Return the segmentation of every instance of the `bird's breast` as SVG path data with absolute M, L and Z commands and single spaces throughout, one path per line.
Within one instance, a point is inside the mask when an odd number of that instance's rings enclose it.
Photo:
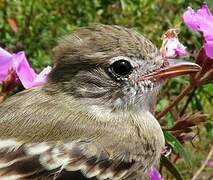
M 165 142 L 162 130 L 158 122 L 154 117 L 149 111 L 145 111 L 138 114 L 136 113 L 131 115 L 131 120 L 135 128 L 134 138 L 131 151 L 133 155 L 133 157 L 140 165 L 140 169 L 145 172 L 148 169 L 157 162 L 157 161 L 160 157 L 160 156 L 165 144 Z

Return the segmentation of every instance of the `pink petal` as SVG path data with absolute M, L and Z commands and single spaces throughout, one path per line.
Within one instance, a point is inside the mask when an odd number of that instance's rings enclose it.
M 213 42 L 209 42 L 209 44 L 207 41 L 204 45 L 204 48 L 206 53 L 209 58 L 213 59 Z
M 183 19 L 185 23 L 191 30 L 196 31 L 202 32 L 205 40 L 204 48 L 208 57 L 212 59 L 213 59 L 213 16 L 210 11 L 207 5 L 208 4 L 204 4 L 196 13 L 190 6 L 188 9 L 183 15 Z
M 8 52 L 0 47 L 0 83 L 6 79 L 9 71 L 10 70 L 12 69 L 12 55 Z
M 15 68 L 16 72 L 17 75 L 19 79 L 24 87 L 25 88 L 27 89 L 32 87 L 33 86 L 33 82 L 36 76 L 36 75 L 35 71 L 31 68 L 25 56 L 25 54 L 24 52 L 20 52 L 16 54 L 13 57 L 13 64 Z
M 211 30 L 212 33 L 213 25 L 213 17 L 207 5 L 203 5 L 201 9 L 199 9 L 196 13 L 190 6 L 188 9 L 183 15 L 183 19 L 185 24 L 193 31 L 201 31 L 203 32 L 207 30 Z
M 197 31 L 199 28 L 197 24 L 196 14 L 194 10 L 190 7 L 188 7 L 188 9 L 185 13 L 184 11 L 183 17 L 184 23 L 193 31 Z
M 188 52 L 187 52 L 185 47 L 184 46 L 183 47 L 181 43 L 180 46 L 179 44 L 177 48 L 176 46 L 175 52 L 176 56 L 181 57 L 189 55 L 188 54 Z
M 207 29 L 203 30 L 203 34 L 205 41 L 210 42 L 208 41 L 212 41 L 213 43 L 213 33 L 212 35 L 213 31 L 213 26 L 212 29 Z
M 153 167 L 148 171 L 148 175 L 150 179 L 151 180 L 163 180 L 163 179 L 160 174 L 158 170 L 154 167 Z
M 207 4 L 203 4 L 201 8 L 201 10 L 200 8 L 197 12 L 198 15 L 204 17 L 206 19 L 210 19 L 208 20 L 213 21 L 213 16 L 210 11 Z
M 47 77 L 50 72 L 52 68 L 49 66 L 45 68 L 36 76 L 36 77 L 33 82 L 33 87 L 39 86 L 44 84 L 47 83 Z
M 37 86 L 41 85 L 47 82 L 47 76 L 51 70 L 51 67 L 48 67 L 44 69 L 41 73 L 37 75 L 36 73 L 30 66 L 27 59 L 26 60 L 25 54 L 23 51 L 12 55 L 5 50 L 1 48 L 0 49 L 0 83 L 5 80 L 8 76 L 10 70 L 13 69 L 14 69 L 15 72 L 17 77 L 20 81 L 24 87 L 26 89 Z
M 211 162 L 208 162 L 208 166 L 211 167 L 213 167 L 213 161 L 209 161 Z
M 169 39 L 164 39 L 164 42 L 161 49 L 161 54 L 162 52 L 163 57 L 169 58 L 173 58 L 179 56 L 177 57 L 183 56 L 187 56 L 188 54 L 187 50 L 186 52 L 186 47 L 179 42 L 178 38 L 167 38 Z

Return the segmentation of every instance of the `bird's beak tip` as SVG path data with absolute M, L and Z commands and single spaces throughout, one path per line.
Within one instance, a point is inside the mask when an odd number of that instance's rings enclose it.
M 189 74 L 195 73 L 201 71 L 201 67 L 197 64 L 189 61 L 177 59 L 167 59 L 166 61 L 166 65 L 159 69 L 158 69 L 152 73 L 146 76 L 152 78 L 153 78 L 157 80 L 164 80 L 172 78 L 177 76 Z

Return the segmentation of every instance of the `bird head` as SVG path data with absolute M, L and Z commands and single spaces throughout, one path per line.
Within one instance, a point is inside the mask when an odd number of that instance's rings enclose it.
M 159 91 L 166 79 L 179 75 L 195 72 L 200 70 L 199 66 L 193 63 L 183 61 L 163 59 L 158 50 L 150 41 L 135 31 L 120 26 L 98 25 L 93 25 L 86 28 L 81 28 L 70 35 L 65 37 L 54 50 L 55 56 L 55 64 L 53 69 L 49 76 L 49 84 L 55 85 L 59 91 L 72 96 L 80 101 L 86 106 L 98 107 L 103 110 L 107 110 L 111 112 L 116 112 L 130 110 L 139 111 L 143 109 L 147 110 L 151 110 L 154 102 Z

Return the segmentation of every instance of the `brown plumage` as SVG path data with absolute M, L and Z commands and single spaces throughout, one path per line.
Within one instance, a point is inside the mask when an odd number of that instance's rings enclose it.
M 99 25 L 93 25 L 86 28 L 81 28 L 72 34 L 64 38 L 54 50 L 55 56 L 55 61 L 53 69 L 49 76 L 49 80 L 46 85 L 21 92 L 8 99 L 0 105 L 0 179 L 108 179 L 135 179 L 139 177 L 144 177 L 148 169 L 158 161 L 164 144 L 163 134 L 159 124 L 151 112 L 158 92 L 164 80 L 142 78 L 165 66 L 164 61 L 160 55 L 158 49 L 148 40 L 141 35 L 129 29 L 117 26 Z

